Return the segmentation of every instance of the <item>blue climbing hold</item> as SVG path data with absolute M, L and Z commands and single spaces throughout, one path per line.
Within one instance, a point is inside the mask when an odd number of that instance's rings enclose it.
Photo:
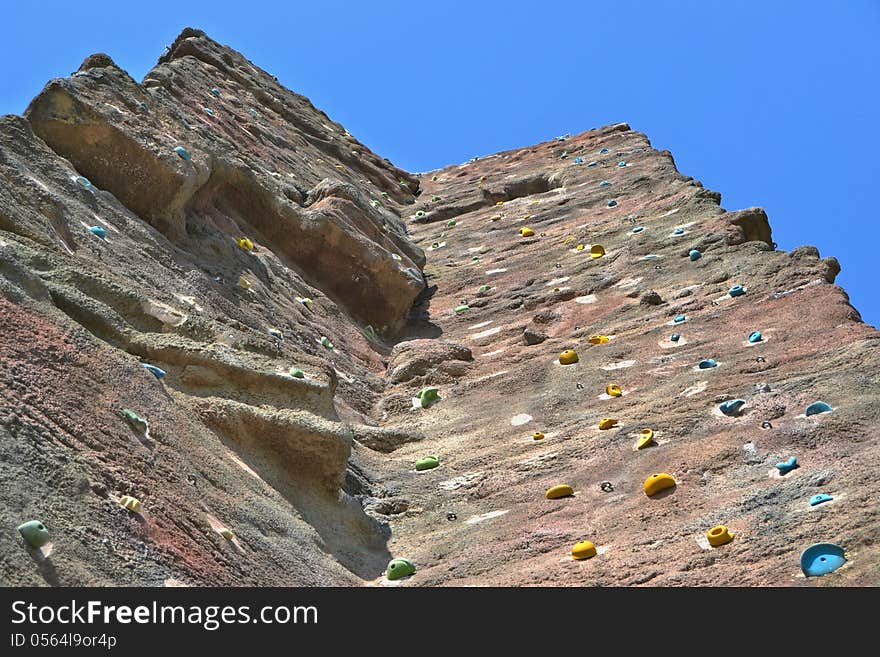
M 158 367 L 150 364 L 142 364 L 142 367 L 147 370 L 154 374 L 156 377 L 160 379 L 164 377 L 166 373 L 165 371 Z
M 626 161 L 620 160 L 622 161 L 619 161 L 617 166 L 620 167 L 625 167 L 626 165 Z
M 700 251 L 695 249 L 694 249 L 689 252 L 689 257 L 691 261 L 695 261 L 699 259 L 702 255 Z
M 807 577 L 822 576 L 830 573 L 841 567 L 846 561 L 844 550 L 838 545 L 831 543 L 815 543 L 806 548 L 800 555 L 800 564 L 803 572 Z
M 256 118 L 260 115 L 259 114 L 256 109 L 252 108 L 251 107 L 248 111 L 251 116 L 255 118 Z
M 685 233 L 684 229 L 680 227 L 678 227 L 673 230 L 673 234 L 676 235 L 681 235 Z
M 685 315 L 676 315 L 673 319 L 674 324 L 675 323 L 681 323 L 685 321 L 686 319 Z
M 762 335 L 760 331 L 753 331 L 748 337 L 748 343 L 757 343 L 762 341 Z
M 587 165 L 588 167 L 592 167 L 597 166 L 598 163 L 595 161 L 590 161 Z
M 574 161 L 575 164 L 582 164 L 583 162 L 583 158 L 581 157 L 576 157 Z
M 708 369 L 713 368 L 717 366 L 717 362 L 713 359 L 705 359 L 701 361 L 698 365 L 699 369 Z
M 670 341 L 675 342 L 679 341 L 679 340 L 681 336 L 679 333 L 673 333 L 670 337 Z
M 641 232 L 645 229 L 643 228 L 645 227 L 639 226 L 632 228 L 632 233 L 636 234 L 637 233 Z
M 609 152 L 609 149 L 607 148 L 603 148 L 598 152 L 601 154 L 605 154 Z
M 816 506 L 821 504 L 825 502 L 832 501 L 833 497 L 827 494 L 817 494 L 810 498 L 809 502 L 810 506 Z
M 808 416 L 827 412 L 831 412 L 833 409 L 830 405 L 822 401 L 818 401 L 811 404 L 806 408 L 805 415 Z
M 214 116 L 214 112 L 211 108 L 205 107 L 203 109 L 205 113 L 212 117 Z
M 89 231 L 100 238 L 105 239 L 106 237 L 106 231 L 103 227 L 95 225 L 97 226 L 92 226 L 88 228 Z
M 746 402 L 740 399 L 733 400 L 729 400 L 724 402 L 719 406 L 719 410 L 726 416 L 736 416 L 739 412 Z
M 188 151 L 181 146 L 178 146 L 173 149 L 175 153 L 179 155 L 183 159 L 187 161 L 191 161 L 191 157 Z
M 148 105 L 145 102 L 141 101 L 139 103 L 138 101 L 138 106 L 145 111 L 149 111 Z
M 732 297 L 736 297 L 744 295 L 746 293 L 745 288 L 741 285 L 734 285 L 729 289 L 728 294 Z
M 607 206 L 608 208 L 613 207 L 617 205 L 617 201 L 613 199 L 612 199 L 608 201 Z
M 218 88 L 212 88 L 209 92 L 218 97 L 219 97 L 221 93 Z
M 796 457 L 792 456 L 786 461 L 778 463 L 775 466 L 781 475 L 784 475 L 796 468 L 799 467 Z
M 612 183 L 606 180 L 602 180 L 599 184 L 600 187 L 604 187 L 612 185 L 610 184 Z

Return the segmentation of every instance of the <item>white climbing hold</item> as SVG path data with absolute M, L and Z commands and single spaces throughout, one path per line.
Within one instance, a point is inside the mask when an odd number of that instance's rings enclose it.
M 493 274 L 506 272 L 508 270 L 505 268 L 499 268 L 497 269 L 487 270 L 486 273 L 487 275 L 491 275 Z
M 590 304 L 596 302 L 596 296 L 591 294 L 590 295 L 580 296 L 575 298 L 574 301 L 580 304 Z
M 529 422 L 533 420 L 532 416 L 524 413 L 515 415 L 511 419 L 511 426 L 520 426 Z

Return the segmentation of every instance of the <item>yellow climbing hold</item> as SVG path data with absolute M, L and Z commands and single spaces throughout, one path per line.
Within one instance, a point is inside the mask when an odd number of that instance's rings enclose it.
M 131 496 L 127 495 L 123 495 L 119 501 L 122 506 L 131 511 L 137 513 L 141 512 L 141 502 L 137 499 Z
M 598 244 L 593 244 L 590 249 L 590 258 L 595 259 L 601 257 L 605 255 L 605 250 L 603 246 Z
M 572 547 L 571 554 L 573 559 L 578 560 L 587 559 L 597 555 L 597 551 L 595 546 L 591 541 L 585 540 L 577 543 Z
M 577 251 L 582 251 L 585 249 L 585 245 L 582 243 L 580 243 L 575 247 Z
M 492 222 L 497 221 L 501 219 L 503 217 L 500 215 L 493 215 L 490 219 Z
M 575 237 L 571 236 L 568 236 L 563 239 L 563 244 L 567 244 L 571 242 L 575 241 Z
M 613 397 L 618 397 L 622 396 L 622 391 L 620 386 L 616 384 L 608 384 L 606 387 L 606 394 Z
M 676 486 L 676 482 L 672 476 L 666 473 L 657 473 L 649 476 L 644 483 L 644 491 L 648 496 L 652 496 L 663 490 Z
M 527 220 L 530 219 L 531 215 L 527 215 L 529 214 L 523 216 L 523 220 Z
M 653 437 L 654 433 L 652 429 L 648 428 L 644 428 L 640 432 L 639 438 L 636 445 L 636 449 L 642 449 L 650 445 L 653 441 Z
M 571 364 L 578 362 L 578 355 L 574 350 L 568 349 L 561 352 L 559 356 L 559 360 L 560 364 L 566 365 Z
M 555 499 L 573 495 L 573 491 L 572 487 L 566 484 L 562 484 L 550 488 L 546 491 L 545 496 L 548 499 Z
M 253 242 L 249 238 L 245 237 L 238 237 L 237 242 L 238 246 L 243 250 L 251 251 L 254 247 Z
M 227 539 L 227 540 L 231 540 L 235 537 L 234 536 L 233 532 L 229 529 L 224 527 L 219 530 L 220 535 Z
M 500 206 L 503 205 L 504 201 L 499 201 L 495 203 L 496 206 Z
M 238 283 L 239 287 L 243 289 L 248 290 L 251 288 L 251 284 L 248 280 L 244 275 L 240 275 Z
M 602 430 L 610 429 L 611 428 L 618 424 L 618 420 L 613 418 L 602 418 L 599 422 L 599 429 Z
M 608 336 L 602 335 L 592 335 L 588 337 L 588 343 L 596 345 L 605 343 L 609 342 Z
M 717 547 L 725 544 L 731 541 L 735 536 L 731 533 L 730 533 L 727 527 L 723 525 L 717 525 L 709 530 L 706 535 L 709 543 L 712 547 Z
M 522 227 L 519 231 L 520 235 L 524 237 L 530 237 L 535 235 L 534 230 L 528 227 Z
M 532 436 L 534 440 L 540 440 L 544 439 L 545 436 L 543 432 L 537 431 L 538 432 L 534 432 Z

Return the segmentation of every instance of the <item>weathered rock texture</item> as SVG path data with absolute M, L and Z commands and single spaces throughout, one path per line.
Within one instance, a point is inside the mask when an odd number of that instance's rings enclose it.
M 717 194 L 677 172 L 670 154 L 652 149 L 646 137 L 620 124 L 414 176 L 375 155 L 322 113 L 231 49 L 187 28 L 139 85 L 104 54 L 90 56 L 73 76 L 51 81 L 24 114 L 0 118 L 0 585 L 386 585 L 382 572 L 391 555 L 411 558 L 419 570 L 398 585 L 876 585 L 880 583 L 879 508 L 880 332 L 864 324 L 834 280 L 841 266 L 812 247 L 776 251 L 767 217 L 760 207 L 726 213 Z M 823 540 L 845 547 L 848 565 L 825 578 L 803 578 L 797 561 L 801 549 Z M 14 528 L 30 518 L 45 522 L 53 541 L 41 551 L 28 548 Z M 641 485 L 653 472 L 669 472 L 678 482 L 672 491 L 649 499 Z M 722 523 L 736 535 L 732 543 L 709 550 L 704 533 Z M 587 538 L 600 552 L 587 562 L 570 560 L 571 545 Z M 440 387 L 440 399 L 425 409 L 414 399 L 425 385 Z M 718 413 L 719 403 L 736 397 L 747 402 L 736 418 Z M 656 445 L 636 452 L 634 442 L 643 427 L 654 429 Z M 570 483 L 576 496 L 548 501 L 545 489 Z M 414 462 L 429 453 L 440 457 L 440 467 L 416 473 Z M 780 478 L 773 464 L 795 455 L 801 467 Z M 804 407 L 821 398 L 834 412 L 804 418 Z M 125 421 L 121 410 L 132 409 L 149 423 L 145 433 Z M 119 505 L 122 494 L 142 500 L 140 515 Z M 577 350 L 577 364 L 558 364 L 563 349 Z M 810 508 L 810 496 L 831 493 L 835 501 Z M 624 389 L 621 398 L 603 394 L 612 382 Z M 598 430 L 602 417 L 617 418 L 617 427 Z M 587 341 L 592 334 L 610 336 L 604 345 Z M 764 335 L 756 345 L 745 339 L 755 329 Z M 142 362 L 167 371 L 158 380 Z M 699 370 L 706 357 L 719 366 Z

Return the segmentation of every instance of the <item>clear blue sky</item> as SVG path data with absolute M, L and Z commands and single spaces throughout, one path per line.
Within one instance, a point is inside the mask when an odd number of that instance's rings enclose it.
M 767 210 L 778 246 L 786 250 L 808 243 L 839 259 L 843 269 L 836 282 L 846 288 L 865 321 L 880 326 L 879 274 L 873 271 L 880 239 L 875 193 L 880 192 L 880 0 L 815 1 L 811 0 L 617 0 L 569 2 L 397 2 L 378 0 L 371 2 L 223 2 L 12 2 L 0 1 L 0 113 L 20 113 L 49 78 L 70 74 L 89 53 L 104 51 L 139 81 L 182 28 L 190 25 L 237 49 L 290 88 L 305 95 L 377 153 L 414 173 L 622 120 L 649 136 L 655 148 L 671 150 L 681 172 L 722 193 L 722 206 L 731 210 L 758 204 Z

